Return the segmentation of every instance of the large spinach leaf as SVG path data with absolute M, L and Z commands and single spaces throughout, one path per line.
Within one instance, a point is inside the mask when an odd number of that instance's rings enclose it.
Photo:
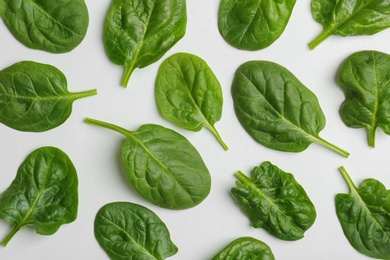
M 295 152 L 299 152 L 304 150 L 313 142 L 321 144 L 346 157 L 350 154 L 321 138 L 318 134 L 325 126 L 325 118 L 316 96 L 307 88 L 289 71 L 285 68 L 277 64 L 266 61 L 249 61 L 240 66 L 237 70 L 235 74 L 232 86 L 232 93 L 236 115 L 244 129 L 258 142 L 270 148 L 283 151 Z
M 390 2 L 387 0 L 312 0 L 311 6 L 313 18 L 318 22 L 323 25 L 323 30 L 321 34 L 316 37 L 313 41 L 309 43 L 309 46 L 312 50 L 325 40 L 332 35 L 348 36 L 361 35 L 371 35 L 390 27 Z
M 277 40 L 283 32 L 290 18 L 296 0 L 252 0 L 248 1 L 226 0 L 222 0 L 220 4 L 218 15 L 218 25 L 219 31 L 223 38 L 231 45 L 239 49 L 248 50 L 259 50 L 267 47 Z
M 99 210 L 96 216 L 94 224 L 94 233 L 97 240 L 100 245 L 105 251 L 111 259 L 165 259 L 177 253 L 178 249 L 171 240 L 169 232 L 163 221 L 152 211 L 142 206 L 127 202 L 115 202 L 105 205 Z
M 200 155 L 195 148 L 186 138 L 174 131 L 158 125 L 150 124 L 144 125 L 135 131 L 130 131 L 117 126 L 92 119 L 87 118 L 85 122 L 95 125 L 107 128 L 118 132 L 126 136 L 126 141 L 123 145 L 122 152 L 122 158 L 128 178 L 136 191 L 143 197 L 150 202 L 161 207 L 172 209 L 184 209 L 194 207 L 205 199 L 209 195 L 211 184 L 211 178 L 209 172 Z
M 335 200 L 336 208 L 336 212 L 344 233 L 349 242 L 356 250 L 365 255 L 375 258 L 386 259 L 390 259 L 390 191 L 386 189 L 382 183 L 374 179 L 367 179 L 362 182 L 359 187 L 355 186 L 348 173 L 344 167 L 340 167 L 340 172 L 347 183 L 350 191 L 350 194 L 337 194 Z
M 29 61 L 22 61 L 0 71 L 0 122 L 14 129 L 22 131 L 40 132 L 49 130 L 62 124 L 71 114 L 73 102 L 78 99 L 96 94 L 96 90 L 92 90 L 75 93 L 70 93 L 67 89 L 67 81 L 63 73 L 53 66 Z
M 29 225 L 34 225 L 38 234 L 46 235 L 50 235 L 54 233 L 59 229 L 61 225 L 73 222 L 77 218 L 78 202 L 78 180 L 76 170 L 73 164 L 67 155 L 62 151 L 54 147 L 42 147 L 32 152 L 19 167 L 16 177 L 11 184 L 2 194 L 0 198 L 0 218 L 15 226 L 1 243 L 5 247 L 7 244 L 20 228 Z
M 345 94 L 345 100 L 341 105 L 339 113 L 343 121 L 347 126 L 355 128 L 366 128 L 368 131 L 368 144 L 373 147 L 375 146 L 375 133 L 378 126 L 387 134 L 390 135 L 390 55 L 375 51 L 362 51 L 350 55 L 343 63 L 338 74 L 338 81 Z
M 69 52 L 81 43 L 85 36 L 88 28 L 89 21 L 88 10 L 84 0 L 17 0 L 2 0 L 0 3 L 0 15 L 3 19 L 6 25 L 13 35 L 23 44 L 31 48 L 38 49 L 54 53 L 58 53 Z
M 195 131 L 199 131 L 204 127 L 210 130 L 221 144 L 226 151 L 228 148 L 213 125 L 221 118 L 223 101 L 221 86 L 218 80 L 210 68 L 204 60 L 194 55 L 186 53 L 177 53 L 164 61 L 161 65 L 158 72 L 155 88 L 155 93 L 157 105 L 161 115 L 168 120 L 188 130 Z
M 316 219 L 316 213 L 315 208 L 302 186 L 297 182 L 292 174 L 283 171 L 269 162 L 263 162 L 260 167 L 253 168 L 250 179 L 240 171 L 235 174 L 239 181 L 236 182 L 236 187 L 232 188 L 231 192 L 235 200 L 243 211 L 248 217 L 255 228 L 263 228 L 273 235 L 284 240 L 296 240 L 300 239 L 304 236 L 304 232 L 310 228 Z
M 187 21 L 186 6 L 185 0 L 142 0 L 138 1 L 120 0 L 113 0 L 110 7 L 106 18 L 104 30 L 104 41 L 106 52 L 109 58 L 116 64 L 124 66 L 125 70 L 121 83 L 125 88 L 133 71 L 136 67 L 143 68 L 157 61 L 179 40 L 185 35 Z

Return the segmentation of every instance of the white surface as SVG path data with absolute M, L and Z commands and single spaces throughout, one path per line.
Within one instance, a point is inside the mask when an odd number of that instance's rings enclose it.
M 0 69 L 22 60 L 30 60 L 54 65 L 67 76 L 69 90 L 73 92 L 96 88 L 99 95 L 75 101 L 71 117 L 60 127 L 44 133 L 23 133 L 0 124 L 1 141 L 0 158 L 1 171 L 0 180 L 0 192 L 6 189 L 14 178 L 18 167 L 30 152 L 40 147 L 48 145 L 56 146 L 66 152 L 75 164 L 79 178 L 79 213 L 76 222 L 63 226 L 52 236 L 37 235 L 34 228 L 25 228 L 19 231 L 5 249 L 0 247 L 0 259 L 109 259 L 93 237 L 93 222 L 97 210 L 106 203 L 117 201 L 128 201 L 144 205 L 156 213 L 166 224 L 170 231 L 171 237 L 180 250 L 171 259 L 210 259 L 234 239 L 244 236 L 251 236 L 267 243 L 278 260 L 303 259 L 308 260 L 369 259 L 353 249 L 343 234 L 335 213 L 334 198 L 336 194 L 349 192 L 347 186 L 337 168 L 344 165 L 356 184 L 369 177 L 376 178 L 390 188 L 389 160 L 390 138 L 377 129 L 376 148 L 372 149 L 367 144 L 365 130 L 346 128 L 337 113 L 344 96 L 335 81 L 336 73 L 342 61 L 353 52 L 371 49 L 390 53 L 390 30 L 372 36 L 354 37 L 331 37 L 314 50 L 310 51 L 307 45 L 323 28 L 312 19 L 309 1 L 297 1 L 290 20 L 282 36 L 272 45 L 266 49 L 254 52 L 240 51 L 226 44 L 217 30 L 217 16 L 219 1 L 201 0 L 187 0 L 188 22 L 186 35 L 159 61 L 146 68 L 135 70 L 126 89 L 119 85 L 123 72 L 122 68 L 110 62 L 105 53 L 102 41 L 102 31 L 105 15 L 110 4 L 109 0 L 86 0 L 90 15 L 90 25 L 86 38 L 76 49 L 69 53 L 58 55 L 30 49 L 18 43 L 0 21 Z M 327 125 L 319 135 L 351 153 L 350 158 L 345 158 L 321 146 L 313 144 L 302 153 L 288 153 L 271 150 L 257 143 L 243 130 L 234 113 L 230 89 L 235 70 L 244 62 L 256 59 L 273 61 L 287 68 L 310 89 L 317 95 L 327 120 Z M 85 116 L 109 122 L 134 130 L 145 123 L 155 123 L 174 129 L 189 139 L 201 154 L 212 175 L 212 189 L 206 200 L 197 207 L 182 211 L 175 211 L 159 208 L 139 197 L 128 182 L 122 166 L 120 152 L 124 137 L 112 131 L 85 124 Z M 230 196 L 230 190 L 235 184 L 234 172 L 241 170 L 248 175 L 253 167 L 267 160 L 293 174 L 309 195 L 317 210 L 317 220 L 301 240 L 293 242 L 283 241 L 273 237 L 261 229 L 254 229 Z M 177 52 L 188 52 L 199 56 L 207 62 L 218 78 L 223 88 L 224 102 L 222 119 L 215 125 L 230 149 L 225 152 L 207 129 L 196 133 L 179 128 L 159 116 L 154 98 L 154 82 L 158 68 L 162 60 Z M 8 233 L 11 226 L 0 220 L 0 240 Z

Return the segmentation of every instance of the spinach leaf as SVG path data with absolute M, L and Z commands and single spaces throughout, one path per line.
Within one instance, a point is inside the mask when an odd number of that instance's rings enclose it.
M 59 149 L 54 147 L 42 147 L 32 152 L 19 167 L 16 177 L 8 188 L 2 194 L 0 198 L 0 218 L 15 226 L 0 244 L 6 246 L 7 244 L 20 228 L 29 225 L 34 225 L 38 234 L 45 235 L 49 235 L 53 234 L 59 229 L 61 225 L 73 222 L 77 218 L 78 202 L 78 180 L 76 170 L 73 164 L 67 155 Z
M 0 71 L 0 122 L 14 129 L 22 131 L 40 132 L 49 130 L 62 124 L 70 116 L 72 109 L 72 105 L 75 100 L 96 94 L 96 90 L 92 90 L 75 93 L 70 93 L 67 89 L 67 82 L 63 73 L 53 66 L 29 61 L 22 61 Z
M 85 36 L 89 25 L 89 19 L 88 10 L 84 0 L 21 0 L 17 1 L 13 0 L 2 0 L 0 3 L 0 15 L 3 19 L 5 24 L 16 39 L 26 46 L 35 49 L 43 50 L 54 53 L 62 53 L 71 51 L 81 43 Z
M 185 129 L 193 131 L 199 131 L 204 127 L 208 128 L 214 135 L 226 151 L 228 149 L 227 145 L 223 142 L 214 125 L 221 117 L 223 100 L 221 87 L 219 81 L 205 61 L 194 55 L 186 53 L 177 53 L 165 60 L 160 66 L 157 77 L 155 87 L 155 93 L 157 105 L 161 115 L 166 119 Z
M 312 0 L 311 6 L 313 18 L 318 22 L 323 25 L 323 32 L 315 38 L 309 45 L 310 49 L 314 49 L 331 35 L 347 36 L 364 35 L 371 35 L 390 27 L 390 2 L 386 0 L 334 0 Z
M 142 206 L 127 202 L 115 202 L 104 205 L 99 211 L 96 216 L 94 224 L 94 229 L 95 237 L 100 245 L 111 259 L 164 259 L 176 254 L 178 250 L 174 243 L 171 241 L 169 232 L 163 221 L 152 211 Z
M 345 100 L 342 104 L 339 111 L 341 117 L 343 121 L 347 126 L 355 128 L 366 128 L 368 131 L 368 144 L 373 147 L 375 146 L 375 136 L 376 128 L 380 127 L 386 134 L 390 135 L 390 55 L 375 51 L 362 51 L 350 55 L 343 63 L 338 74 L 338 81 L 345 94 Z
M 270 148 L 282 151 L 295 152 L 299 152 L 304 150 L 313 142 L 318 143 L 338 153 L 343 156 L 348 157 L 349 153 L 322 139 L 318 134 L 325 127 L 325 118 L 316 96 L 307 88 L 289 71 L 285 68 L 277 64 L 266 61 L 249 61 L 240 66 L 237 70 L 235 74 L 232 86 L 232 93 L 236 115 L 244 129 L 258 142 Z
M 335 200 L 336 208 L 336 212 L 344 233 L 346 237 L 354 248 L 361 253 L 370 257 L 384 259 L 390 259 L 390 191 L 386 189 L 382 183 L 374 179 L 367 179 L 362 182 L 359 187 L 356 187 L 344 167 L 340 167 L 340 172 L 347 183 L 350 190 L 350 194 L 337 194 Z
M 231 192 L 235 200 L 243 211 L 248 217 L 255 228 L 263 228 L 273 235 L 284 240 L 297 240 L 303 238 L 304 232 L 310 228 L 316 219 L 316 213 L 315 208 L 302 186 L 297 182 L 292 174 L 283 171 L 269 162 L 263 162 L 260 167 L 253 168 L 250 179 L 240 171 L 235 174 L 239 181 L 236 182 L 236 187 L 232 188 Z
M 125 135 L 126 139 L 122 149 L 122 158 L 127 175 L 134 189 L 144 198 L 150 202 L 163 208 L 176 209 L 184 209 L 194 207 L 204 200 L 209 195 L 211 184 L 211 178 L 208 170 L 198 152 L 186 138 L 174 131 L 158 125 L 150 124 L 144 125 L 135 131 L 130 131 L 114 125 L 88 118 L 84 121 L 91 124 L 103 127 L 113 130 Z
M 185 35 L 187 21 L 186 6 L 185 0 L 143 0 L 139 1 L 113 0 L 110 7 L 106 18 L 104 30 L 104 42 L 107 55 L 115 64 L 124 66 L 125 70 L 121 85 L 126 87 L 133 70 L 138 67 L 143 68 L 157 61 L 179 40 Z
M 290 18 L 296 0 L 254 0 L 248 1 L 226 0 L 222 0 L 220 4 L 218 15 L 218 25 L 219 31 L 223 38 L 231 45 L 236 48 L 246 50 L 259 50 L 268 47 L 280 37 L 284 30 Z
M 211 259 L 214 260 L 227 260 L 246 259 L 269 260 L 274 260 L 275 258 L 271 250 L 268 245 L 261 241 L 250 237 L 243 237 L 237 239 L 233 241 L 227 246 L 218 254 Z

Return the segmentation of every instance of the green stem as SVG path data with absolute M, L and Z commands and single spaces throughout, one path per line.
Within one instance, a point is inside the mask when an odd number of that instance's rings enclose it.
M 19 225 L 16 225 L 4 239 L 1 243 L 2 247 L 3 245 L 5 248 L 8 243 L 18 231 L 19 231 L 20 227 Z
M 342 165 L 339 169 L 350 190 L 351 191 L 357 190 L 356 189 L 356 188 L 353 182 L 345 168 Z
M 78 100 L 79 97 L 80 98 L 82 98 L 95 95 L 97 94 L 97 90 L 95 89 L 91 89 L 93 90 L 90 90 L 79 92 L 74 93 L 74 94 Z
M 344 150 L 329 142 L 325 140 L 320 137 L 317 137 L 314 141 L 332 150 L 345 157 L 347 157 L 351 154 L 350 153 Z
M 86 118 L 84 121 L 89 124 L 95 125 L 98 126 L 115 131 L 124 135 L 127 136 L 131 135 L 131 131 L 128 130 L 121 127 L 117 126 L 113 124 L 108 123 L 101 121 L 89 118 Z
M 219 142 L 222 146 L 225 151 L 227 151 L 229 149 L 227 145 L 224 142 L 218 132 L 214 126 L 210 126 L 208 127 L 207 127 L 213 134 L 215 137 Z
M 129 64 L 131 65 L 125 67 L 125 71 L 123 77 L 122 76 L 121 86 L 125 87 L 126 88 L 127 86 L 131 75 L 134 70 L 134 68 L 133 64 Z
M 368 131 L 368 142 L 369 146 L 374 147 L 375 147 L 375 135 L 376 129 L 374 128 L 369 128 Z
M 242 172 L 240 171 L 238 171 L 238 172 L 234 174 L 241 182 L 246 183 L 251 183 L 251 179 Z
M 309 43 L 309 47 L 312 51 L 314 49 L 320 44 L 324 41 L 330 36 L 332 35 L 333 29 L 334 28 L 329 28 L 331 29 L 324 30 L 312 41 Z

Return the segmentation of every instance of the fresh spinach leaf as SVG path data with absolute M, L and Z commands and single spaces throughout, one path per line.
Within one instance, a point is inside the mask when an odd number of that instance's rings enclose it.
M 157 77 L 155 87 L 155 93 L 157 105 L 161 115 L 166 119 L 185 129 L 193 131 L 200 131 L 204 126 L 211 131 L 226 151 L 228 149 L 227 145 L 223 142 L 217 130 L 215 129 L 214 124 L 221 118 L 223 101 L 222 91 L 219 81 L 205 61 L 197 56 L 186 53 L 177 53 L 165 60 L 160 66 Z
M 54 53 L 62 53 L 71 51 L 80 44 L 86 35 L 89 23 L 89 19 L 88 10 L 84 0 L 17 0 L 2 0 L 0 3 L 0 15 L 3 19 L 5 24 L 16 39 L 26 46 L 35 49 L 43 50 Z
M 115 202 L 104 205 L 99 211 L 96 216 L 94 224 L 94 229 L 95 237 L 100 245 L 111 259 L 165 259 L 177 253 L 178 249 L 175 244 L 171 241 L 169 232 L 164 222 L 152 211 L 142 206 L 127 202 Z
M 53 234 L 59 229 L 61 225 L 73 222 L 77 218 L 78 202 L 78 179 L 76 170 L 73 164 L 67 155 L 59 149 L 54 147 L 42 147 L 32 152 L 19 167 L 16 177 L 8 188 L 4 191 L 0 197 L 0 218 L 15 226 L 0 244 L 6 246 L 19 229 L 28 225 L 34 225 L 38 234 L 45 235 L 49 235 Z
M 268 245 L 261 241 L 250 237 L 243 237 L 232 241 L 229 245 L 225 247 L 222 251 L 212 258 L 212 260 L 229 260 L 246 259 L 269 260 L 274 260 L 275 258 L 271 250 Z
M 350 192 L 349 194 L 337 194 L 335 200 L 336 208 L 336 212 L 344 233 L 346 237 L 354 248 L 361 253 L 370 257 L 384 259 L 390 259 L 390 192 L 380 181 L 373 179 L 367 179 L 362 182 L 359 187 L 355 186 L 348 173 L 344 167 L 340 167 L 340 172 L 348 185 Z
M 259 50 L 268 47 L 280 37 L 284 30 L 291 16 L 296 0 L 254 0 L 248 1 L 226 0 L 222 0 L 220 4 L 218 15 L 218 25 L 219 31 L 225 41 L 236 48 L 246 50 Z
M 176 132 L 158 125 L 150 124 L 144 125 L 135 131 L 130 131 L 117 126 L 96 120 L 87 118 L 86 123 L 95 125 L 113 130 L 125 135 L 126 139 L 122 149 L 122 158 L 127 175 L 134 189 L 144 198 L 150 202 L 163 208 L 176 209 L 184 209 L 194 207 L 204 200 L 209 195 L 211 184 L 211 178 L 209 172 L 200 155 L 193 145 L 184 137 Z
M 232 86 L 232 94 L 234 102 L 234 106 L 236 114 L 241 124 L 251 137 L 258 142 L 270 148 L 282 151 L 295 152 L 299 152 L 304 150 L 313 142 L 320 144 L 338 153 L 343 156 L 348 157 L 349 153 L 321 138 L 318 134 L 325 126 L 325 118 L 316 96 L 307 88 L 289 71 L 285 68 L 277 64 L 266 61 L 249 61 L 240 66 L 237 70 L 235 74 Z
M 122 80 L 121 85 L 126 87 L 132 73 L 135 68 L 143 68 L 157 61 L 179 40 L 185 35 L 187 21 L 186 6 L 186 0 L 143 0 L 139 1 L 113 0 L 110 7 L 106 18 L 104 30 L 104 41 L 106 52 L 111 61 L 118 65 L 124 66 L 125 70 Z
M 312 0 L 311 5 L 313 18 L 319 23 L 323 25 L 323 32 L 315 38 L 309 45 L 310 49 L 314 49 L 331 35 L 347 36 L 364 35 L 371 35 L 390 27 L 390 2 L 387 0 L 364 0 L 360 1 L 356 0 Z
M 375 132 L 378 127 L 382 129 L 386 134 L 390 135 L 390 55 L 376 51 L 361 51 L 350 55 L 343 63 L 339 71 L 337 79 L 345 95 L 345 100 L 342 104 L 339 111 L 341 117 L 343 121 L 347 126 L 355 128 L 366 128 L 368 131 L 368 144 L 373 147 L 375 146 Z
M 316 213 L 315 208 L 302 186 L 297 182 L 292 174 L 283 171 L 269 162 L 263 162 L 260 167 L 253 168 L 250 179 L 240 171 L 235 174 L 239 181 L 236 182 L 236 187 L 232 188 L 231 192 L 235 200 L 243 211 L 248 217 L 255 228 L 263 228 L 273 235 L 284 240 L 297 240 L 303 238 L 304 232 L 310 228 L 316 219 Z
M 39 132 L 47 131 L 60 125 L 70 116 L 72 109 L 72 105 L 75 100 L 96 94 L 96 90 L 92 90 L 75 93 L 70 93 L 67 89 L 67 81 L 63 73 L 53 66 L 29 61 L 22 61 L 0 71 L 0 122 L 14 129 L 22 131 Z

